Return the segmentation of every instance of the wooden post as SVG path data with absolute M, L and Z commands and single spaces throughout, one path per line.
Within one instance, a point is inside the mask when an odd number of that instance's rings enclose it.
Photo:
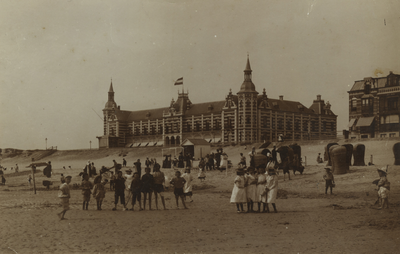
M 35 173 L 36 169 L 35 171 L 36 167 L 33 165 L 31 166 L 32 172 L 32 177 L 34 188 L 34 194 L 36 194 L 36 190 L 35 177 Z

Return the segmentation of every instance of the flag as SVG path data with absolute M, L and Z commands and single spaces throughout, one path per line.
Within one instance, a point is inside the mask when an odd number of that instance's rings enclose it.
M 183 77 L 182 77 L 178 79 L 177 79 L 174 85 L 183 85 Z

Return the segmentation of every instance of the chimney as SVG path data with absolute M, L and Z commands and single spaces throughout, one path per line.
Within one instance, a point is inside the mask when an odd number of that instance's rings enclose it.
M 280 95 L 279 98 L 279 100 L 283 101 L 283 95 Z
M 321 95 L 317 95 L 317 100 L 320 101 L 321 99 Z

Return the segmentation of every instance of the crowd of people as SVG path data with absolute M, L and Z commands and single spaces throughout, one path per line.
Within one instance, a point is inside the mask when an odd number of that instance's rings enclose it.
M 164 193 L 172 184 L 176 207 L 181 203 L 184 209 L 188 209 L 186 202 L 193 202 L 191 166 L 193 162 L 186 161 L 181 153 L 179 159 L 173 162 L 175 176 L 170 180 L 161 171 L 161 167 L 155 159 L 146 158 L 145 165 L 145 172 L 142 176 L 140 158 L 133 165 L 133 169 L 127 168 L 124 176 L 121 168 L 126 167 L 126 161 L 124 157 L 122 165 L 113 160 L 114 165 L 110 168 L 102 167 L 98 176 L 93 163 L 88 163 L 82 174 L 82 181 L 81 185 L 83 200 L 82 209 L 87 211 L 91 196 L 96 199 L 97 210 L 102 210 L 102 202 L 106 194 L 106 184 L 110 183 L 110 190 L 114 191 L 114 206 L 111 210 L 116 211 L 119 203 L 123 206 L 123 210 L 134 210 L 136 206 L 139 211 L 152 209 L 153 202 L 158 210 L 158 200 L 161 200 L 162 208 L 167 210 Z M 255 153 L 254 147 L 248 154 L 250 163 L 248 168 L 246 157 L 241 152 L 231 197 L 230 202 L 236 205 L 237 213 L 270 213 L 270 204 L 273 212 L 277 213 L 276 202 L 278 190 L 278 166 L 275 146 L 271 153 L 267 153 L 268 161 L 267 165 L 256 166 L 254 161 Z M 217 153 L 211 153 L 200 159 L 198 166 L 199 170 L 198 179 L 204 181 L 206 177 L 206 171 L 218 169 L 222 171 L 227 168 L 227 156 L 222 149 L 217 149 Z M 376 203 L 380 205 L 379 209 L 389 208 L 389 201 L 390 183 L 387 179 L 387 169 L 378 169 L 379 179 L 373 182 L 378 186 L 378 199 Z M 62 179 L 59 196 L 64 209 L 58 214 L 62 220 L 68 207 L 68 200 L 70 196 L 68 184 L 71 180 L 69 176 Z M 325 195 L 330 189 L 330 195 L 335 185 L 335 180 L 330 168 L 326 168 L 323 177 L 325 181 Z M 93 183 L 90 182 L 89 171 L 95 177 Z M 178 168 L 185 168 L 185 173 L 181 174 Z M 108 171 L 112 177 L 104 177 Z M 244 210 L 244 205 L 247 205 L 247 211 Z
M 123 210 L 129 210 L 133 211 L 136 205 L 139 211 L 146 210 L 152 210 L 152 198 L 154 194 L 154 202 L 157 210 L 159 209 L 158 202 L 160 198 L 164 210 L 168 210 L 166 206 L 164 195 L 165 190 L 172 185 L 177 209 L 179 209 L 179 199 L 184 209 L 188 209 L 186 202 L 193 202 L 192 195 L 192 183 L 193 179 L 190 168 L 185 168 L 185 173 L 181 175 L 179 170 L 175 170 L 175 176 L 170 180 L 161 170 L 161 168 L 154 158 L 152 165 L 146 161 L 145 173 L 141 176 L 141 164 L 139 158 L 134 164 L 133 170 L 129 168 L 125 170 L 125 175 L 123 175 L 122 166 L 113 160 L 114 166 L 108 168 L 102 167 L 98 175 L 95 175 L 93 184 L 90 180 L 88 170 L 81 172 L 82 181 L 80 185 L 82 192 L 82 210 L 88 210 L 90 201 L 92 196 L 96 200 L 97 210 L 102 210 L 102 203 L 106 194 L 106 185 L 110 183 L 110 190 L 114 191 L 114 206 L 111 210 L 116 211 L 119 203 L 123 206 Z M 69 201 L 70 195 L 69 184 L 71 181 L 71 176 L 64 177 L 62 173 L 59 195 L 63 209 L 58 215 L 62 220 L 69 207 Z M 104 177 L 110 173 L 112 177 Z M 152 166 L 153 172 L 151 174 L 151 168 L 148 166 Z M 130 202 L 132 208 L 128 208 Z M 114 172 L 110 171 L 114 168 Z
M 269 161 L 265 169 L 263 166 L 256 168 L 254 166 L 246 167 L 245 158 L 242 153 L 238 168 L 236 172 L 237 176 L 234 180 L 234 185 L 230 201 L 231 203 L 236 204 L 237 212 L 242 214 L 244 210 L 243 204 L 247 204 L 247 213 L 259 212 L 266 213 L 270 213 L 269 204 L 271 204 L 276 214 L 277 212 L 275 202 L 276 200 L 278 189 L 277 167 L 272 158 L 270 152 L 267 156 Z M 254 204 L 257 204 L 257 210 L 254 210 Z M 262 210 L 260 209 L 262 204 Z

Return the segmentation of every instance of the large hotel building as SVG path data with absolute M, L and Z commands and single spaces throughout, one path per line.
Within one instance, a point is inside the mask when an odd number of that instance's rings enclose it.
M 224 100 L 194 104 L 190 101 L 188 93 L 178 92 L 178 100 L 172 100 L 169 107 L 137 111 L 121 110 L 114 100 L 114 92 L 112 82 L 108 94 L 108 99 L 103 110 L 104 118 L 104 132 L 102 136 L 98 136 L 99 148 L 125 147 L 162 146 L 179 146 L 185 139 L 196 138 L 204 139 L 211 143 L 228 144 L 244 144 L 269 141 L 277 141 L 280 135 L 286 140 L 298 141 L 303 140 L 336 139 L 337 117 L 331 110 L 329 102 L 325 103 L 319 94 L 310 107 L 306 107 L 299 102 L 284 100 L 282 95 L 279 99 L 269 99 L 264 88 L 260 95 L 252 81 L 252 72 L 248 58 L 244 74 L 244 80 L 239 90 L 235 95 L 230 90 Z

